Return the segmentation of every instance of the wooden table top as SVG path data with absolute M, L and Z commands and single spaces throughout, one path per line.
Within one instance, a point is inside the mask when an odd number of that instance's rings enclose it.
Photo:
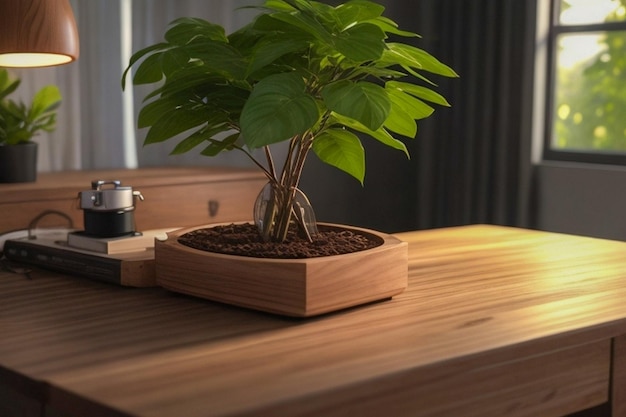
M 427 384 L 450 373 L 490 363 L 509 361 L 520 355 L 532 356 L 547 347 L 574 346 L 626 333 L 626 243 L 496 226 L 479 225 L 396 234 L 409 243 L 409 285 L 406 292 L 390 300 L 311 319 L 288 319 L 175 294 L 159 289 L 131 289 L 35 270 L 30 280 L 20 275 L 0 272 L 0 381 L 11 381 L 27 390 L 38 392 L 57 409 L 82 415 L 136 416 L 317 415 L 343 415 L 335 411 L 348 400 L 374 404 L 351 388 L 366 387 L 378 396 L 389 378 L 411 371 L 413 384 Z

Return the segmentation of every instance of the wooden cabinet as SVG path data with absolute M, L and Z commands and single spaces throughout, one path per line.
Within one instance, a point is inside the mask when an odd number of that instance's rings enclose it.
M 83 229 L 83 213 L 78 204 L 78 193 L 90 189 L 92 180 L 120 180 L 122 184 L 141 192 L 145 199 L 136 203 L 135 218 L 138 231 L 171 227 L 181 227 L 223 222 L 251 220 L 254 200 L 267 180 L 259 170 L 220 168 L 142 168 L 133 170 L 72 171 L 40 174 L 36 183 L 0 184 L 0 233 L 27 228 L 32 220 L 42 213 L 51 210 L 58 211 L 69 216 L 77 229 Z M 68 223 L 60 216 L 45 216 L 40 226 L 62 226 Z

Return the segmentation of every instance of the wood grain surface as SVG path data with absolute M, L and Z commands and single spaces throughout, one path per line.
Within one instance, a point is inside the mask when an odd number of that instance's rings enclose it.
M 3 1 L 0 17 L 0 25 L 2 25 L 2 36 L 0 36 L 0 53 L 26 52 L 35 53 L 49 53 L 66 55 L 75 61 L 79 56 L 79 40 L 76 25 L 72 8 L 68 0 L 32 0 L 27 2 L 23 1 Z
M 0 382 L 40 398 L 64 415 L 73 416 L 346 416 L 560 416 L 609 401 L 612 363 L 621 363 L 611 360 L 611 340 L 626 333 L 626 243 L 494 226 L 472 226 L 396 234 L 409 245 L 409 284 L 407 290 L 393 299 L 311 319 L 288 319 L 167 292 L 161 289 L 127 289 L 35 270 L 30 280 L 16 274 L 0 273 Z

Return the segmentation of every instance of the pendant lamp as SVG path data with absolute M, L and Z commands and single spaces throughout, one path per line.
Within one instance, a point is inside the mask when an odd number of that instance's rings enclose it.
M 0 0 L 0 67 L 39 67 L 65 64 L 77 60 L 79 55 L 79 44 L 78 33 L 72 9 L 69 0 Z

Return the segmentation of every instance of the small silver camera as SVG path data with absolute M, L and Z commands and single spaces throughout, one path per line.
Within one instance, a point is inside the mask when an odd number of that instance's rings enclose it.
M 84 219 L 84 234 L 96 237 L 118 237 L 127 235 L 131 236 L 136 233 L 134 216 L 135 204 L 136 199 L 144 200 L 140 191 L 135 191 L 130 187 L 122 186 L 120 181 L 94 180 L 91 185 L 91 189 L 79 192 L 80 207 L 83 211 Z

